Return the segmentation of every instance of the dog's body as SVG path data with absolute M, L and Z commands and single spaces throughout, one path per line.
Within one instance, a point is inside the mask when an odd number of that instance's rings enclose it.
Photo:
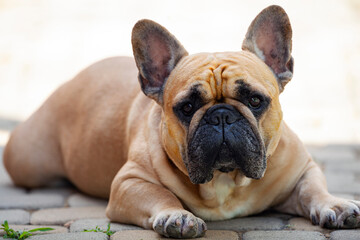
M 110 196 L 107 214 L 111 220 L 135 224 L 147 228 L 153 227 L 155 231 L 166 236 L 179 237 L 198 237 L 204 234 L 206 226 L 203 220 L 218 220 L 258 213 L 270 207 L 289 213 L 310 217 L 314 223 L 329 227 L 359 227 L 359 202 L 336 198 L 327 193 L 325 178 L 300 141 L 282 120 L 282 114 L 278 96 L 292 76 L 291 39 L 291 28 L 285 12 L 277 6 L 272 6 L 262 12 L 251 25 L 243 46 L 246 51 L 231 53 L 205 53 L 188 56 L 186 52 L 173 36 L 160 26 L 150 21 L 141 21 L 133 29 L 133 43 L 135 59 L 122 57 L 108 59 L 93 65 L 57 90 L 33 116 L 15 130 L 5 150 L 4 159 L 6 168 L 17 185 L 29 187 L 41 186 L 55 178 L 68 177 L 83 193 L 106 198 Z M 281 33 L 283 37 L 279 40 L 272 32 Z M 141 88 L 136 80 L 138 72 Z M 184 208 L 189 210 L 200 218 L 194 216 Z M 273 27 L 270 32 L 265 26 Z
M 131 105 L 136 99 L 136 95 L 140 95 L 140 88 L 137 80 L 137 70 L 133 58 L 119 57 L 102 61 L 90 67 L 81 73 L 73 80 L 66 83 L 56 91 L 42 107 L 27 121 L 14 130 L 5 152 L 5 160 L 9 151 L 13 152 L 11 156 L 12 160 L 7 165 L 16 183 L 23 186 L 34 187 L 41 185 L 52 179 L 60 177 L 67 177 L 81 190 L 92 195 L 105 198 L 109 198 L 111 182 L 118 171 L 126 161 L 127 149 L 128 144 L 125 137 L 127 127 L 126 123 Z M 16 161 L 21 161 L 22 169 L 32 171 L 28 173 L 21 171 L 11 171 L 11 166 L 21 164 Z M 26 147 L 28 151 L 16 151 Z M 145 101 L 152 102 L 144 96 Z M 29 174 L 33 177 L 25 177 Z M 21 178 L 24 182 L 19 182 Z

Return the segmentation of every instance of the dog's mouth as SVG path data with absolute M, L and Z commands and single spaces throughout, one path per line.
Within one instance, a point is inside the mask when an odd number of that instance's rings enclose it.
M 243 173 L 247 178 L 260 179 L 263 175 L 266 168 L 266 160 L 265 147 L 259 134 L 253 130 L 248 120 L 239 113 L 234 111 L 234 120 L 230 124 L 218 121 L 215 123 L 207 120 L 205 116 L 194 133 L 189 139 L 188 147 L 186 157 L 184 162 L 189 174 L 190 180 L 195 184 L 201 184 L 212 180 L 214 172 L 217 170 L 221 172 L 228 173 L 237 169 Z M 226 111 L 231 108 L 227 107 Z
M 228 173 L 234 171 L 235 168 L 229 167 L 222 167 L 218 169 L 220 171 L 224 173 Z
M 263 154 L 250 154 L 244 150 L 243 155 L 235 155 L 236 153 L 226 146 L 222 146 L 216 155 L 216 157 L 212 159 L 208 159 L 208 162 L 202 166 L 199 164 L 186 164 L 188 171 L 190 179 L 194 184 L 203 184 L 208 182 L 212 180 L 215 171 L 217 170 L 223 173 L 228 173 L 232 172 L 236 170 L 240 171 L 243 175 L 249 178 L 256 179 L 260 179 L 263 175 L 265 171 L 266 167 L 266 159 Z M 197 167 L 192 167 L 195 165 Z M 195 160 L 198 163 L 200 162 Z
M 232 152 L 230 148 L 229 150 L 228 144 L 225 143 L 227 142 L 223 142 L 221 145 L 220 149 L 215 159 L 214 165 L 213 168 L 214 170 L 218 170 L 222 172 L 227 173 L 233 171 L 236 167 L 235 160 Z

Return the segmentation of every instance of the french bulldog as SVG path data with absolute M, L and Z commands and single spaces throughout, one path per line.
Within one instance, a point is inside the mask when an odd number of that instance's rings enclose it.
M 270 6 L 262 11 L 252 22 L 242 44 L 242 51 L 236 52 L 204 53 L 189 55 L 177 39 L 163 27 L 151 20 L 141 20 L 133 27 L 132 40 L 134 58 L 118 57 L 103 60 L 87 68 L 52 94 L 46 102 L 27 120 L 14 130 L 4 152 L 4 164 L 16 186 L 31 187 L 42 186 L 56 179 L 66 177 L 80 190 L 87 194 L 110 199 L 105 213 L 112 221 L 138 225 L 167 237 L 188 238 L 204 236 L 207 229 L 205 220 L 220 220 L 256 214 L 270 208 L 286 213 L 303 216 L 325 228 L 354 228 L 360 226 L 359 201 L 347 200 L 328 194 L 325 178 L 319 167 L 313 160 L 299 139 L 284 122 L 278 96 L 293 76 L 292 39 L 292 29 L 287 14 L 280 6 Z

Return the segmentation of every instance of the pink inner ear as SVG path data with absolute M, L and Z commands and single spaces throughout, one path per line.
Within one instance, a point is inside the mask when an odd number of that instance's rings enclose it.
M 148 57 L 151 61 L 150 66 L 151 64 L 151 73 L 155 81 L 157 86 L 161 86 L 166 77 L 168 77 L 169 72 L 169 68 L 168 64 L 171 59 L 171 51 L 167 41 L 161 36 L 157 34 L 152 34 L 147 38 Z
M 265 58 L 264 60 L 267 65 L 272 68 L 275 73 L 278 74 L 285 71 L 284 68 L 284 61 L 287 56 L 285 56 L 284 48 L 285 48 L 284 44 L 286 44 L 283 39 L 280 31 L 273 22 L 266 22 L 266 24 L 262 24 L 257 31 L 255 36 L 257 48 L 262 51 L 262 53 Z

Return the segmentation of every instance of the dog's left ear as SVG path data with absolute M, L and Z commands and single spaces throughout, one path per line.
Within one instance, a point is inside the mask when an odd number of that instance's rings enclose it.
M 132 43 L 134 56 L 139 72 L 139 81 L 144 94 L 153 99 L 162 105 L 162 95 L 163 87 L 172 70 L 173 70 L 180 59 L 188 54 L 179 41 L 165 28 L 153 21 L 144 19 L 136 23 L 132 32 Z
M 255 54 L 265 62 L 272 70 L 277 78 L 280 92 L 282 92 L 286 84 L 291 80 L 293 73 L 293 67 L 294 61 L 291 55 L 292 47 L 292 30 L 289 19 L 285 11 L 279 6 L 274 5 L 266 8 L 254 19 L 250 26 L 243 42 L 242 49 L 249 51 Z

